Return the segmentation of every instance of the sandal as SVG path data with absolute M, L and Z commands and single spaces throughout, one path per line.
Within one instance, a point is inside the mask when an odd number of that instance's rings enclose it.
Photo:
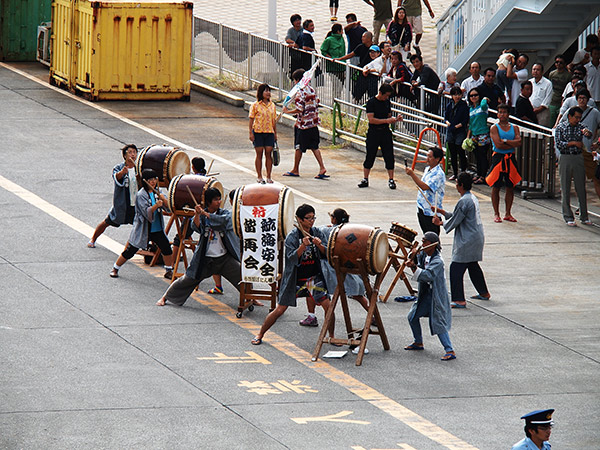
M 517 218 L 516 220 L 512 215 L 509 215 L 505 216 L 503 220 L 515 223 L 517 222 Z
M 261 178 L 259 179 L 257 179 L 257 183 L 260 184 L 265 184 L 265 180 Z
M 289 171 L 285 173 L 284 172 L 283 176 L 294 177 L 299 177 L 300 175 Z
M 223 288 L 220 286 L 215 286 L 214 288 L 210 289 L 207 293 L 215 295 L 215 294 L 222 295 L 224 292 Z
M 456 354 L 455 356 L 454 352 L 448 352 L 440 359 L 443 361 L 447 361 L 451 360 L 456 359 Z
M 273 183 L 273 180 L 271 178 L 267 178 L 266 181 L 266 183 L 271 184 Z
M 94 242 L 90 241 L 87 243 L 87 247 L 90 248 L 96 248 L 96 246 Z
M 497 215 L 494 219 L 494 222 L 497 223 L 501 223 L 502 221 L 502 219 L 498 216 Z
M 325 174 L 326 173 L 321 173 L 323 174 L 319 174 L 313 178 L 317 179 L 321 179 L 321 180 L 325 179 L 330 178 L 330 176 Z
M 262 339 L 257 337 L 255 337 L 251 342 L 252 345 L 261 345 L 262 343 Z
M 413 343 L 403 348 L 406 350 L 414 350 L 419 351 L 424 350 L 424 348 L 423 344 L 421 344 Z

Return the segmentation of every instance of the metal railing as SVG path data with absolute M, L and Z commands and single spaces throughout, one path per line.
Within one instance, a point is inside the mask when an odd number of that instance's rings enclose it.
M 333 134 L 334 140 L 339 136 L 350 136 L 364 142 L 365 137 L 358 130 L 358 126 L 364 118 L 364 103 L 376 94 L 382 79 L 376 76 L 365 77 L 360 67 L 334 61 L 321 55 L 290 48 L 284 43 L 248 33 L 217 23 L 194 17 L 194 62 L 205 67 L 212 68 L 216 74 L 230 74 L 240 78 L 245 89 L 251 90 L 255 84 L 267 82 L 273 90 L 278 90 L 280 101 L 292 87 L 291 74 L 297 68 L 309 69 L 316 60 L 320 60 L 319 69 L 310 83 L 317 92 L 321 106 L 332 112 Z M 394 134 L 397 156 L 412 157 L 419 134 L 424 128 L 433 126 L 439 133 L 445 147 L 446 129 L 444 114 L 447 104 L 453 100 L 448 96 L 441 96 L 435 91 L 417 86 L 411 93 L 409 84 L 405 83 L 392 103 L 394 112 L 402 114 L 406 120 L 397 124 Z M 517 156 L 523 175 L 521 189 L 551 196 L 555 195 L 555 157 L 551 130 L 521 122 L 512 117 L 510 121 L 518 123 L 522 129 L 523 145 Z M 422 144 L 424 149 L 437 144 L 435 133 L 425 134 Z M 352 132 L 343 128 L 343 120 L 353 122 Z M 478 0 L 480 5 L 485 5 L 491 0 Z M 474 156 L 469 154 L 469 162 L 474 164 Z
M 585 29 L 579 37 L 578 40 L 578 48 L 580 49 L 585 47 L 586 45 L 586 41 L 585 43 L 586 37 L 590 34 L 596 34 L 598 31 L 600 27 L 600 16 L 599 16 Z
M 485 25 L 490 19 L 507 0 L 456 0 L 440 18 L 437 24 L 438 35 L 437 46 L 437 68 L 447 68 Z

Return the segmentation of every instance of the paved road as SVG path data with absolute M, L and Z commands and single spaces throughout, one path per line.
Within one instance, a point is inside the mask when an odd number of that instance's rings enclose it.
M 213 297 L 205 293 L 212 283 L 205 281 L 184 308 L 153 306 L 166 287 L 161 270 L 130 262 L 116 281 L 107 275 L 128 236 L 129 228 L 110 229 L 96 250 L 86 249 L 87 237 L 109 208 L 112 195 L 110 173 L 125 141 L 143 145 L 176 140 L 196 149 L 188 152 L 213 159 L 226 189 L 254 181 L 252 151 L 248 141 L 246 112 L 193 93 L 191 102 L 105 102 L 92 105 L 35 81 L 47 75 L 39 66 L 18 66 L 35 75 L 29 77 L 0 66 L 0 124 L 4 137 L 0 178 L 3 210 L 0 267 L 2 294 L 0 321 L 0 448 L 389 449 L 505 449 L 522 438 L 521 414 L 537 408 L 557 408 L 552 442 L 557 449 L 596 448 L 600 439 L 594 418 L 600 415 L 600 342 L 597 267 L 600 245 L 598 228 L 566 228 L 552 201 L 534 203 L 517 200 L 514 211 L 519 223 L 494 224 L 486 190 L 479 191 L 486 236 L 484 269 L 493 300 L 470 302 L 467 309 L 454 312 L 451 336 L 459 358 L 447 364 L 439 360 L 442 350 L 435 337 L 425 336 L 426 351 L 414 354 L 401 350 L 412 338 L 405 318 L 410 306 L 392 302 L 379 305 L 392 348 L 387 353 L 373 336 L 362 367 L 354 367 L 354 357 L 315 363 L 309 361 L 319 329 L 298 327 L 305 307 L 292 308 L 267 336 L 262 347 L 250 346 L 250 340 L 267 314 L 263 307 L 236 320 L 234 288 L 227 284 L 225 296 Z M 325 224 L 326 213 L 339 205 L 348 209 L 352 221 L 387 228 L 393 219 L 418 230 L 414 207 L 415 189 L 400 172 L 397 192 L 389 191 L 379 160 L 369 190 L 356 189 L 363 155 L 351 149 L 327 148 L 323 153 L 332 177 L 328 182 L 312 179 L 318 167 L 308 155 L 303 162 L 299 180 L 280 177 L 291 161 L 291 133 L 280 131 L 283 160 L 275 179 L 296 189 L 296 204 L 307 200 L 315 205 L 319 224 Z M 443 235 L 444 258 L 448 264 L 453 238 Z M 446 204 L 453 205 L 458 196 L 448 184 Z M 363 317 L 358 305 L 350 304 L 353 318 Z M 407 294 L 399 285 L 393 295 Z M 467 294 L 475 293 L 467 281 Z

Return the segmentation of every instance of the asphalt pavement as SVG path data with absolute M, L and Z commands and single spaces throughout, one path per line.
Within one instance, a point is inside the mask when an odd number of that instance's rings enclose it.
M 160 270 L 132 260 L 121 269 L 119 280 L 107 276 L 129 235 L 130 227 L 109 228 L 94 250 L 85 246 L 94 227 L 105 217 L 112 200 L 111 168 L 122 159 L 119 148 L 130 141 L 141 147 L 155 143 L 186 145 L 188 154 L 215 160 L 213 169 L 227 190 L 255 181 L 253 151 L 247 136 L 247 112 L 193 92 L 191 102 L 105 102 L 93 104 L 48 86 L 45 68 L 30 64 L 0 65 L 0 128 L 4 137 L 0 175 L 2 213 L 0 247 L 1 304 L 0 328 L 0 449 L 134 448 L 271 449 L 506 449 L 523 437 L 521 415 L 535 409 L 556 408 L 551 442 L 556 449 L 600 448 L 600 339 L 597 265 L 600 248 L 600 227 L 565 227 L 556 199 L 527 201 L 516 198 L 513 213 L 519 222 L 494 224 L 488 189 L 477 188 L 486 235 L 483 267 L 492 297 L 490 301 L 471 300 L 465 310 L 454 310 L 451 337 L 458 359 L 440 362 L 443 350 L 437 338 L 425 332 L 425 352 L 403 351 L 412 338 L 406 318 L 410 305 L 391 301 L 378 304 L 392 349 L 385 351 L 376 336 L 371 336 L 362 366 L 356 367 L 354 354 L 335 360 L 310 361 L 319 330 L 297 325 L 307 312 L 303 303 L 289 309 L 257 347 L 249 344 L 268 311 L 260 307 L 236 319 L 237 291 L 226 282 L 224 296 L 209 296 L 212 280 L 206 280 L 182 308 L 154 306 L 168 285 Z M 279 127 L 282 162 L 273 178 L 294 188 L 296 206 L 305 201 L 316 206 L 318 226 L 328 222 L 327 212 L 339 206 L 349 210 L 351 221 L 388 229 L 392 220 L 418 230 L 414 199 L 417 191 L 402 169 L 397 171 L 398 190 L 388 190 L 382 160 L 377 159 L 369 188 L 358 190 L 363 154 L 357 150 L 324 146 L 323 154 L 331 179 L 315 180 L 318 167 L 311 154 L 303 158 L 300 178 L 283 178 L 293 159 L 291 128 Z M 450 210 L 459 197 L 451 183 L 447 183 L 445 203 Z M 452 235 L 442 235 L 443 257 L 449 266 Z M 365 319 L 359 304 L 350 303 L 353 320 Z M 407 294 L 405 287 L 398 284 L 392 296 Z M 466 294 L 476 294 L 465 276 Z M 337 348 L 325 344 L 323 353 Z M 339 313 L 337 330 L 344 328 Z

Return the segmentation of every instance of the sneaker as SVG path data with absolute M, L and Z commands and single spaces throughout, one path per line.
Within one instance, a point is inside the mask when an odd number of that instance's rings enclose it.
M 359 188 L 364 188 L 369 186 L 369 184 L 368 179 L 364 178 L 358 185 Z
M 394 180 L 393 179 L 389 179 L 388 183 L 388 187 L 393 190 L 397 189 L 396 188 L 396 184 Z
M 118 278 L 119 277 L 118 272 L 118 270 L 113 268 L 110 273 L 110 277 L 114 278 Z
M 171 280 L 173 277 L 173 271 L 171 270 L 169 270 L 165 272 L 164 277 L 165 278 Z
M 316 317 L 317 316 L 307 316 L 307 317 L 299 322 L 300 325 L 303 326 L 317 327 L 318 325 L 318 321 Z
M 421 54 L 420 46 L 416 44 L 413 44 L 413 50 L 414 50 L 416 55 L 421 56 L 422 52 Z
M 216 295 L 214 294 L 222 295 L 224 292 L 223 288 L 219 286 L 215 286 L 215 287 L 209 290 L 208 293 L 211 294 Z
M 581 222 L 581 223 L 585 225 L 593 225 L 592 221 L 588 219 Z
M 355 356 L 356 355 L 359 353 L 359 347 L 357 347 L 352 350 L 352 352 Z M 367 354 L 369 354 L 369 349 L 367 348 L 365 348 L 364 352 L 365 356 Z
M 453 175 L 448 178 L 449 181 L 453 181 L 456 180 L 457 176 L 456 178 L 456 175 Z

